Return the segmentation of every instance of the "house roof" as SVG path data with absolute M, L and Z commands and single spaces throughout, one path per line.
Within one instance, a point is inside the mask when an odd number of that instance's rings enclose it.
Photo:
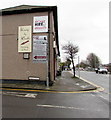
M 17 6 L 4 9 L 0 10 L 0 17 L 1 15 L 4 16 L 8 15 L 21 14 L 30 13 L 43 12 L 47 12 L 52 11 L 53 12 L 54 20 L 54 24 L 56 35 L 56 40 L 58 51 L 58 55 L 60 56 L 59 48 L 58 35 L 58 27 L 57 12 L 57 6 L 37 6 L 23 5 L 19 5 L 21 6 Z
M 2 9 L 2 11 L 10 11 L 23 9 L 27 9 L 38 8 L 39 8 L 43 7 L 41 8 L 46 7 L 48 6 L 36 6 L 24 5 L 19 5 L 21 6 L 17 6 L 8 8 Z
M 37 6 L 23 5 L 19 5 L 21 6 L 17 6 L 8 8 L 2 9 L 2 15 L 11 14 L 12 11 L 14 14 L 14 11 L 22 11 L 23 13 L 23 9 L 25 13 L 25 10 L 29 11 L 33 9 L 34 10 L 35 9 L 42 10 L 40 11 L 54 7 L 56 6 Z

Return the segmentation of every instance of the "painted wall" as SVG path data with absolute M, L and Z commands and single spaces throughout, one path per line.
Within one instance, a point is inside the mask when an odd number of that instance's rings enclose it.
M 47 67 L 46 63 L 33 63 L 33 58 L 32 60 L 33 54 L 33 52 L 30 53 L 30 59 L 23 59 L 23 53 L 19 53 L 18 50 L 18 26 L 25 26 L 29 25 L 33 26 L 33 17 L 36 16 L 48 16 L 48 12 L 39 12 L 41 13 L 36 13 L 12 15 L 7 15 L 2 17 L 3 21 L 2 22 L 3 29 L 2 27 L 2 67 L 2 79 L 8 79 L 23 80 L 27 80 L 29 76 L 33 76 L 40 77 L 40 80 L 45 81 L 47 76 Z M 54 65 L 53 44 L 53 34 L 50 34 L 50 70 L 51 80 L 54 80 Z M 53 20 L 52 13 L 50 13 L 50 20 L 51 31 L 49 32 L 53 32 L 54 29 L 52 28 L 54 27 L 53 24 L 52 20 Z M 47 35 L 48 37 L 48 33 L 33 33 L 32 36 L 33 38 L 33 35 Z

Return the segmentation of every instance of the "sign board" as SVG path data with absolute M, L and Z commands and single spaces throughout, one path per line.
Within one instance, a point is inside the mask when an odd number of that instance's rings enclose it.
M 35 16 L 33 19 L 33 33 L 46 32 L 48 32 L 48 16 Z
M 33 36 L 33 62 L 46 62 L 47 60 L 47 44 L 48 44 L 47 40 L 47 36 Z
M 19 26 L 18 29 L 18 52 L 31 52 L 32 48 L 31 50 L 32 46 L 32 27 L 30 26 Z

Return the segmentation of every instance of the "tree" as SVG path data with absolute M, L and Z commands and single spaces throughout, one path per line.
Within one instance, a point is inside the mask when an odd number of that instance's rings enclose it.
M 69 70 L 70 68 L 71 62 L 70 58 L 66 58 L 66 62 L 65 62 L 67 67 L 68 67 Z
M 78 46 L 71 44 L 73 43 L 67 42 L 69 43 L 65 45 L 61 48 L 66 51 L 64 53 L 68 54 L 68 57 L 71 61 L 73 66 L 73 70 L 74 76 L 75 78 L 75 69 L 74 62 L 74 58 L 76 55 L 76 54 L 79 50 Z
M 98 68 L 101 62 L 100 61 L 99 57 L 94 54 L 95 53 L 91 53 L 87 56 L 87 60 L 91 68 Z
M 80 67 L 85 69 L 85 68 L 89 66 L 87 63 L 87 61 L 83 60 L 78 64 L 77 63 L 76 67 Z
M 65 62 L 61 62 L 60 65 L 62 72 L 64 70 Z

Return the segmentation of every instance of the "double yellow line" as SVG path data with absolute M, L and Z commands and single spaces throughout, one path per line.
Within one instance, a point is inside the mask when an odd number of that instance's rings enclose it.
M 44 93 L 42 92 L 51 93 L 85 93 L 94 92 L 103 91 L 104 89 L 99 88 L 96 90 L 82 91 L 62 91 L 48 90 L 36 90 L 22 89 L 18 89 L 4 88 L 0 88 L 0 89 L 10 91 L 19 91 L 23 92 L 21 91 L 30 92 L 40 92 Z

